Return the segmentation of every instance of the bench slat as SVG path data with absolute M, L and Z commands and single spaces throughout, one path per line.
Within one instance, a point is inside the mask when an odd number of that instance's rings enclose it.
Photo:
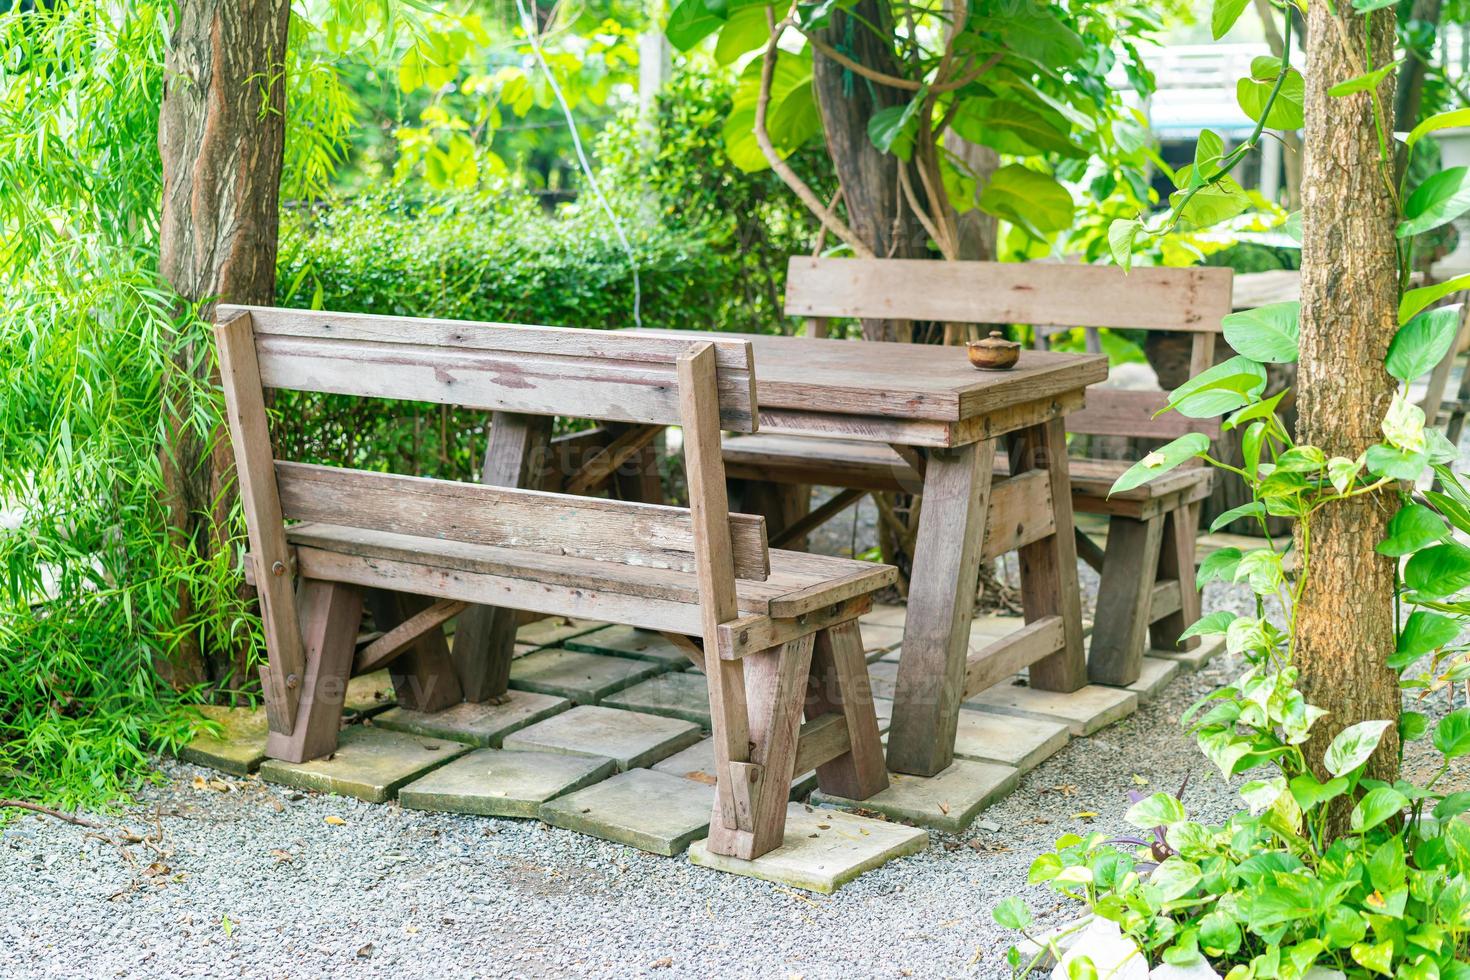
M 449 404 L 481 409 L 654 424 L 679 424 L 677 360 L 695 341 L 678 337 L 551 327 L 433 320 L 269 308 L 221 306 L 220 318 L 248 310 L 254 320 L 262 383 L 268 387 Z M 738 339 L 708 341 L 715 349 L 721 425 L 734 431 L 755 432 L 758 418 L 750 344 Z
M 893 318 L 965 323 L 1005 323 L 1219 332 L 1221 315 L 1231 310 L 1231 270 L 1224 268 L 1136 268 L 1130 272 L 1111 266 L 1051 263 L 938 262 L 927 260 L 792 257 L 789 264 L 785 313 L 795 316 Z
M 1167 394 L 1161 391 L 1131 390 L 1094 387 L 1089 390 L 1085 407 L 1066 416 L 1067 432 L 1088 435 L 1121 436 L 1170 440 L 1191 432 L 1198 432 L 1215 439 L 1221 434 L 1221 427 L 1219 418 L 1194 419 L 1172 411 L 1154 416 L 1167 406 Z
M 288 520 L 357 527 L 594 560 L 689 572 L 695 569 L 693 526 L 687 509 L 373 472 L 277 460 L 275 467 L 283 513 Z M 736 573 L 741 579 L 765 580 L 771 569 L 763 516 L 729 514 L 730 537 Z

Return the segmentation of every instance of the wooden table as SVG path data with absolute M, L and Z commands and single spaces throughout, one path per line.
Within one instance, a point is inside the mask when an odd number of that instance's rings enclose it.
M 962 348 L 752 335 L 761 432 L 887 443 L 923 474 L 922 501 L 888 754 L 889 769 L 931 776 L 951 764 L 960 701 L 1029 665 L 1032 687 L 1069 692 L 1087 683 L 1063 418 L 1082 406 L 1085 387 L 1108 376 L 1105 356 L 1024 351 L 1020 364 L 1009 372 L 980 372 L 971 367 Z M 1025 627 L 971 655 L 967 647 L 982 553 L 1018 549 Z M 497 415 L 483 475 L 486 483 L 525 484 L 529 462 L 544 451 L 547 426 L 527 418 Z M 485 610 L 461 623 L 454 647 L 462 672 L 474 662 L 508 664 L 513 625 L 501 610 Z M 1003 437 L 1010 455 L 1010 478 L 992 484 L 994 452 Z M 476 701 L 505 688 L 498 677 L 480 691 L 473 676 L 464 679 L 466 697 Z M 487 646 L 506 649 L 487 659 L 475 652 Z

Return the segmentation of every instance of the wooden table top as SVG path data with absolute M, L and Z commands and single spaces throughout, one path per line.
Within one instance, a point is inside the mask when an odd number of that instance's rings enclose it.
M 1007 371 L 981 371 L 972 366 L 963 347 L 708 332 L 709 336 L 748 339 L 753 345 L 757 400 L 762 410 L 774 409 L 954 422 L 978 417 L 1020 404 L 1050 398 L 1107 379 L 1107 356 L 1022 350 L 1018 365 Z M 706 331 L 646 331 L 699 337 Z

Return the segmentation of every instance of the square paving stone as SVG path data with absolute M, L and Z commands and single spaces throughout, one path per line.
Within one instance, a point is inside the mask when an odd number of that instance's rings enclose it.
M 180 749 L 179 754 L 184 761 L 241 776 L 251 774 L 264 760 L 268 727 L 264 708 L 235 708 L 206 705 L 199 708 L 204 717 L 220 725 L 224 731 L 219 737 L 201 733 Z
M 511 662 L 510 686 L 516 689 L 563 697 L 581 705 L 597 704 L 605 697 L 663 672 L 665 668 L 659 664 L 554 647 L 543 649 Z
M 1020 773 L 1016 768 L 999 764 L 959 759 L 931 778 L 897 773 L 889 773 L 890 787 L 865 800 L 857 801 L 828 795 L 819 790 L 811 796 L 812 802 L 877 812 L 895 820 L 904 820 L 950 833 L 958 833 L 967 827 L 982 809 L 1010 794 L 1018 784 Z
M 751 861 L 710 853 L 706 840 L 695 841 L 689 848 L 689 861 L 695 865 L 828 895 L 863 873 L 896 858 L 923 851 L 928 845 L 928 833 L 924 830 L 829 809 L 820 809 L 798 803 L 790 803 L 781 846 Z
M 955 756 L 967 759 L 992 762 L 1012 766 L 1023 772 L 1030 770 L 1065 746 L 1070 738 L 1068 727 L 1059 721 L 997 714 L 981 711 L 960 711 L 958 720 L 955 743 Z
M 517 630 L 516 639 L 518 643 L 541 647 L 556 644 L 568 638 L 580 635 L 607 625 L 597 621 L 574 619 L 566 617 L 548 617 L 523 625 Z
M 540 751 L 613 759 L 620 771 L 649 766 L 701 740 L 699 725 L 682 720 L 598 706 L 578 706 L 506 736 L 502 744 L 505 749 Z
M 525 691 L 511 690 L 506 693 L 504 704 L 463 702 L 438 712 L 430 713 L 394 708 L 374 718 L 371 723 L 382 728 L 430 737 L 447 739 L 477 746 L 498 747 L 506 735 L 570 708 L 573 703 L 562 697 Z
M 1198 646 L 1190 650 L 1149 649 L 1146 656 L 1167 659 L 1178 663 L 1185 672 L 1193 672 L 1200 669 L 1225 650 L 1223 636 L 1202 637 Z
M 1064 723 L 1074 737 L 1086 736 L 1136 711 L 1138 696 L 1130 690 L 1090 684 L 1070 693 L 1042 691 L 1020 685 L 1003 683 L 989 689 L 961 703 L 965 707 L 1007 715 L 1047 719 Z
M 616 624 L 565 641 L 563 645 L 569 649 L 603 653 L 662 663 L 671 670 L 682 670 L 692 665 L 690 658 L 678 647 L 659 633 Z
M 542 803 L 609 777 L 616 771 L 612 760 L 538 752 L 506 751 L 490 748 L 475 750 L 402 787 L 398 795 L 402 806 L 412 809 L 499 816 L 535 818 Z
M 1165 689 L 1168 685 L 1182 670 L 1181 664 L 1175 660 L 1150 656 L 1144 656 L 1139 679 L 1125 688 L 1137 695 L 1140 703 L 1147 703 Z
M 471 750 L 470 746 L 446 740 L 421 737 L 374 727 L 355 726 L 342 731 L 338 749 L 330 756 L 298 764 L 271 759 L 260 765 L 262 779 L 299 789 L 348 796 L 372 803 L 386 802 L 394 796 L 399 787 Z
M 891 626 L 903 627 L 906 617 L 906 606 L 879 603 L 874 605 L 871 610 L 860 618 L 860 624 L 865 625 L 869 623 Z
M 712 787 L 716 785 L 715 764 L 712 738 L 705 739 L 659 762 L 651 768 L 655 770 L 695 781 Z M 796 775 L 791 785 L 790 799 L 801 799 L 817 787 L 816 771 Z
M 662 772 L 636 768 L 543 804 L 538 815 L 548 824 L 666 856 L 673 856 L 685 850 L 691 842 L 706 835 L 714 801 L 713 787 Z
M 866 659 L 870 662 L 880 659 L 896 659 L 903 640 L 903 625 L 888 625 L 860 622 L 859 629 L 863 642 Z
M 899 666 L 896 661 L 882 660 L 869 665 L 868 669 L 871 691 L 874 697 L 892 699 L 895 693 Z
M 348 683 L 344 698 L 344 713 L 361 717 L 371 717 L 396 705 L 396 696 L 390 673 L 387 668 L 353 678 Z
M 644 712 L 693 722 L 707 730 L 711 728 L 711 719 L 707 679 L 704 674 L 697 671 L 667 673 L 642 682 L 605 698 L 602 702 L 606 706 Z

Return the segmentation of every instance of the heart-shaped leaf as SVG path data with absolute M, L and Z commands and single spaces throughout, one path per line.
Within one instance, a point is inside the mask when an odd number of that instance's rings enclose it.
M 1294 363 L 1299 357 L 1299 329 L 1300 303 L 1295 301 L 1272 304 L 1227 315 L 1221 319 L 1225 340 L 1235 351 L 1256 361 L 1268 363 Z

